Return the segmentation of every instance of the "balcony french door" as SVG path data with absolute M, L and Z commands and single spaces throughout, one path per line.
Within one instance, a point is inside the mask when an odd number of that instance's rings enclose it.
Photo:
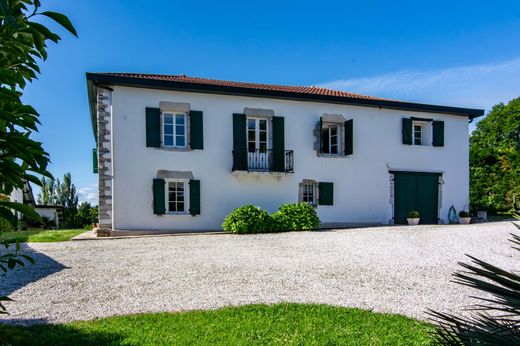
M 268 119 L 262 118 L 247 118 L 247 128 L 248 162 L 248 169 L 255 170 L 268 170 L 270 163 L 268 132 Z

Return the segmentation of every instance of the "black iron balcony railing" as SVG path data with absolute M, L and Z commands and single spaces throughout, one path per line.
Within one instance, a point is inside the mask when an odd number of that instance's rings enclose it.
M 292 150 L 261 149 L 258 149 L 253 151 L 243 150 L 233 150 L 233 171 L 246 171 L 269 172 L 276 172 L 293 173 L 293 167 L 294 159 Z

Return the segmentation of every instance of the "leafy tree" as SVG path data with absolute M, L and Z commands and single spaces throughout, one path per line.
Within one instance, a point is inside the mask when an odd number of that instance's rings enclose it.
M 0 0 L 0 157 L 0 193 L 10 195 L 14 188 L 23 188 L 25 180 L 41 185 L 38 175 L 50 176 L 47 167 L 49 156 L 44 150 L 40 142 L 31 139 L 31 134 L 38 131 L 39 115 L 34 108 L 22 102 L 23 90 L 39 73 L 38 61 L 47 59 L 47 41 L 59 42 L 60 37 L 45 26 L 35 21 L 37 17 L 49 17 L 77 37 L 77 33 L 69 20 L 64 14 L 49 11 L 39 12 L 41 4 L 39 0 Z M 38 215 L 29 207 L 21 204 L 8 201 L 0 201 L 0 217 L 7 218 L 11 209 L 18 210 L 27 216 L 39 219 Z
M 82 228 L 89 226 L 97 222 L 98 214 L 98 210 L 97 206 L 93 207 L 91 205 L 89 202 L 83 202 L 78 206 L 78 211 L 76 215 L 76 225 Z
M 58 178 L 56 181 L 56 200 L 57 204 L 63 206 L 64 222 L 65 227 L 75 227 L 76 225 L 75 216 L 76 218 L 78 203 L 78 198 L 75 185 L 72 183 L 71 172 L 64 174 L 62 183 Z
M 465 270 L 454 273 L 455 283 L 473 288 L 488 296 L 482 297 L 476 297 L 482 304 L 469 307 L 470 315 L 457 315 L 431 311 L 430 314 L 439 326 L 436 331 L 435 336 L 438 345 L 520 345 L 520 275 L 515 272 L 505 270 L 471 256 L 467 256 L 472 260 L 472 264 L 459 263 Z M 520 237 L 514 234 L 511 242 L 517 245 L 512 248 L 520 252 Z M 515 225 L 520 231 L 520 225 Z
M 34 108 L 22 102 L 23 89 L 40 73 L 38 61 L 47 59 L 47 41 L 59 42 L 60 37 L 42 24 L 33 20 L 39 16 L 44 16 L 51 19 L 77 37 L 75 29 L 69 20 L 65 15 L 50 11 L 40 12 L 41 0 L 0 0 L 0 168 L 0 196 L 9 196 L 15 188 L 22 189 L 26 180 L 40 186 L 39 175 L 51 177 L 47 169 L 49 155 L 44 150 L 41 143 L 31 139 L 31 134 L 38 131 L 39 115 Z M 0 200 L 0 218 L 11 221 L 12 215 L 11 210 L 16 210 L 31 218 L 39 220 L 39 215 L 29 206 L 7 200 Z M 29 256 L 20 254 L 18 244 L 14 253 L 8 250 L 8 245 L 4 244 L 6 252 L 0 254 L 0 269 L 4 271 L 14 269 L 17 265 L 24 266 L 24 262 L 20 258 L 33 262 Z M 8 300 L 8 297 L 0 297 L 0 313 L 6 313 L 6 309 L 2 302 Z
M 38 204 L 49 205 L 56 205 L 57 198 L 56 191 L 56 185 L 54 179 L 42 177 L 41 182 L 41 189 L 39 193 L 37 198 Z
M 504 211 L 519 207 L 514 205 L 515 195 L 517 203 L 520 199 L 520 97 L 512 100 L 506 106 L 502 103 L 496 105 L 486 117 L 478 123 L 470 138 L 470 179 L 471 183 L 470 200 L 472 208 L 494 211 Z

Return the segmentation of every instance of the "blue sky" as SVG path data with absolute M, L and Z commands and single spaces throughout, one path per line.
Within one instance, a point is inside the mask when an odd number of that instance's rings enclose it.
M 41 115 L 42 126 L 35 138 L 42 141 L 52 160 L 50 170 L 57 178 L 70 171 L 82 199 L 96 203 L 97 176 L 91 172 L 91 150 L 95 144 L 89 120 L 85 76 L 85 72 L 130 72 L 176 74 L 231 80 L 296 85 L 317 85 L 391 98 L 429 103 L 490 109 L 492 105 L 520 95 L 520 3 L 516 1 L 343 1 L 155 1 L 111 0 L 67 1 L 45 0 L 45 8 L 67 14 L 79 32 L 78 40 L 62 30 L 58 31 L 64 39 L 58 45 L 50 44 L 48 60 L 42 63 L 42 76 L 26 89 L 24 100 L 37 108 Z

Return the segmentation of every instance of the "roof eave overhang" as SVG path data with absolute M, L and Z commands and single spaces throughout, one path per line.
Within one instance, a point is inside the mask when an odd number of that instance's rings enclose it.
M 94 81 L 88 78 L 88 73 L 87 76 L 87 85 L 88 101 L 91 120 L 91 121 L 94 137 L 97 144 L 97 118 L 96 113 L 97 115 L 96 108 L 96 87 Z
M 169 90 L 189 92 L 206 93 L 281 99 L 342 104 L 391 109 L 435 113 L 439 113 L 457 115 L 468 117 L 471 119 L 484 115 L 485 110 L 425 104 L 387 100 L 351 98 L 347 97 L 290 92 L 274 90 L 258 89 L 230 86 L 226 86 L 197 83 L 138 78 L 139 77 L 121 76 L 92 73 L 87 73 L 87 81 L 94 86 L 99 84 Z M 91 114 L 93 107 L 91 103 Z M 91 97 L 89 90 L 89 100 Z

